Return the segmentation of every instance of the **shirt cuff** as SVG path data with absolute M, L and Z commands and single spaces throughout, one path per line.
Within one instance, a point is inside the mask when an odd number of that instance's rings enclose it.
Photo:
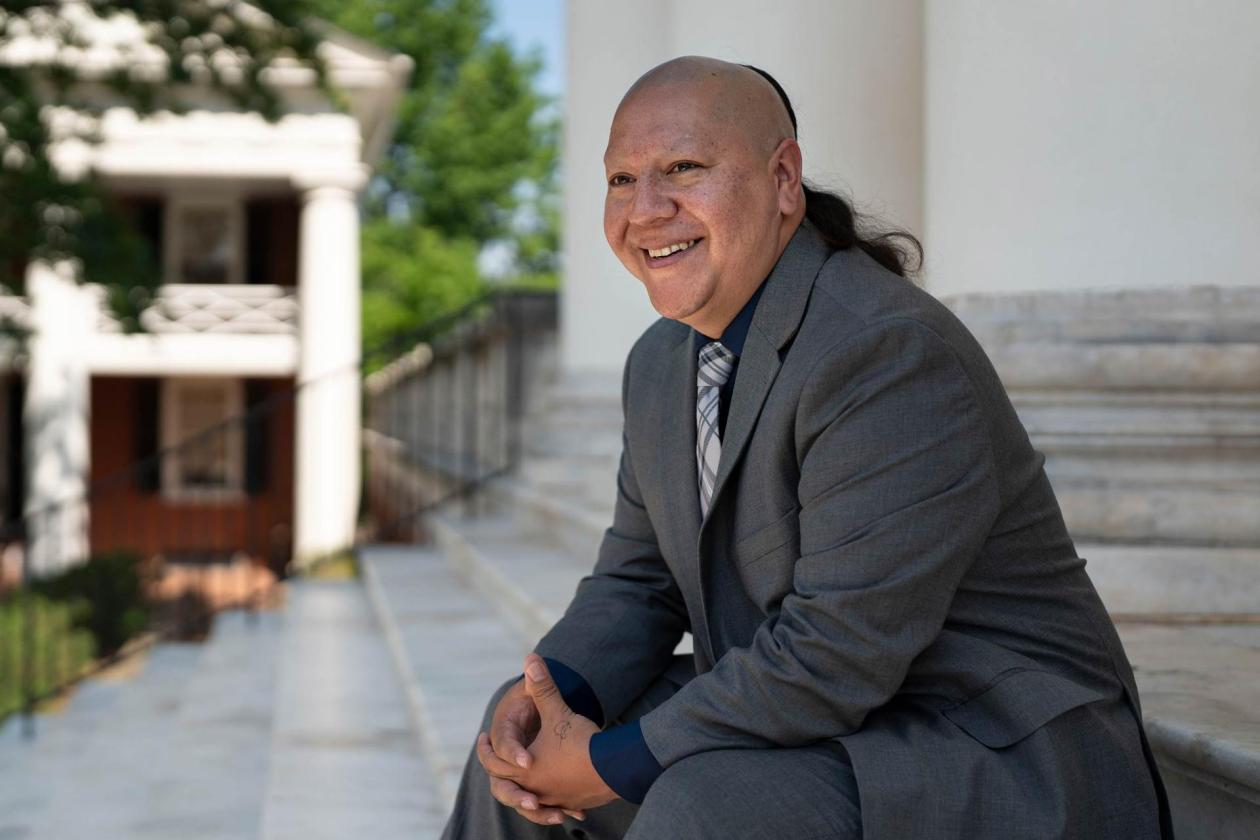
M 608 786 L 623 799 L 635 804 L 641 804 L 653 782 L 663 772 L 663 768 L 648 747 L 642 733 L 639 720 L 593 734 L 589 742 L 589 753 L 594 768 Z
M 604 724 L 604 717 L 601 705 L 592 688 L 581 675 L 559 661 L 544 656 L 549 672 L 566 704 L 575 712 L 591 720 L 601 729 Z M 523 673 L 518 680 L 524 677 Z

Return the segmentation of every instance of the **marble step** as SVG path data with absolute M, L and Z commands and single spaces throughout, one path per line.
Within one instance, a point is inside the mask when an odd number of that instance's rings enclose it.
M 288 602 L 276 684 L 269 768 L 258 838 L 265 840 L 318 840 L 368 836 L 382 840 L 437 837 L 444 814 L 443 804 L 413 728 L 404 687 L 399 683 L 385 635 L 360 580 L 297 580 L 288 582 Z
M 619 456 L 623 444 L 619 432 L 611 433 L 603 425 L 593 428 L 581 427 L 575 428 L 570 426 L 534 428 L 522 437 L 522 448 L 525 455 L 560 456 L 575 456 L 591 458 L 605 458 Z
M 483 492 L 491 510 L 502 512 L 498 517 L 506 523 L 492 527 L 527 536 L 533 544 L 561 552 L 571 558 L 584 572 L 593 567 L 602 535 L 612 521 L 611 505 L 606 509 L 590 504 L 589 498 L 548 491 L 546 487 L 535 485 L 526 480 L 504 478 L 490 482 Z
M 1228 617 L 1239 620 L 1253 620 L 1260 616 L 1260 601 L 1255 586 L 1260 577 L 1260 549 L 1186 546 L 1147 546 L 1116 544 L 1076 543 L 1078 556 L 1086 559 L 1086 569 L 1110 613 L 1116 618 L 1212 616 L 1217 620 Z
M 545 417 L 558 413 L 576 413 L 594 411 L 620 419 L 621 409 L 621 375 L 610 376 L 604 372 L 586 373 L 568 371 L 560 373 L 553 383 L 539 393 L 536 404 L 538 414 Z
M 611 514 L 616 496 L 616 480 L 619 458 L 614 456 L 601 456 L 580 460 L 568 457 L 536 457 L 524 459 L 517 470 L 517 476 L 522 483 L 539 489 L 549 495 L 559 496 L 577 505 L 595 512 Z
M 529 646 L 517 627 L 503 621 L 494 604 L 457 574 L 446 557 L 435 546 L 361 546 L 359 557 L 369 597 L 390 647 L 393 662 L 406 691 L 410 709 L 447 811 L 458 787 L 459 776 L 471 751 L 487 700 L 505 680 L 518 673 Z
M 152 647 L 117 663 L 69 688 L 67 697 L 38 712 L 32 719 L 35 736 L 41 743 L 41 753 L 78 748 L 81 740 L 107 717 L 113 705 L 137 679 L 151 657 Z M 21 715 L 12 715 L 0 725 L 0 774 L 24 737 L 25 723 Z
M 255 840 L 262 813 L 264 792 L 269 772 L 271 739 L 285 615 L 282 611 L 249 612 L 234 610 L 219 614 L 199 665 L 186 683 L 185 693 L 163 762 L 153 762 L 133 779 L 147 788 L 142 810 L 134 823 L 144 830 L 131 832 L 135 836 L 177 836 L 191 840 Z
M 580 580 L 593 569 L 596 557 L 594 549 L 582 555 L 569 550 L 562 535 L 522 527 L 520 514 L 507 511 L 471 517 L 450 513 L 432 515 L 429 520 L 436 541 L 457 573 L 498 610 L 503 619 L 515 627 L 531 648 L 561 616 L 571 600 Z M 676 653 L 690 653 L 693 639 L 687 633 L 676 648 Z
M 1250 840 L 1260 835 L 1260 624 L 1182 626 L 1122 622 L 1117 625 L 1137 678 L 1147 732 L 1169 794 L 1179 840 Z
M 507 621 L 530 648 L 556 622 L 572 597 L 578 582 L 594 565 L 594 553 L 584 562 L 555 541 L 544 538 L 540 532 L 523 529 L 517 516 L 501 513 L 471 518 L 452 513 L 431 515 L 429 520 L 436 542 L 454 571 Z
M 150 766 L 164 762 L 188 682 L 204 655 L 203 644 L 160 643 L 148 651 L 140 673 L 125 683 L 103 708 L 93 708 L 94 714 L 51 723 L 45 715 L 38 716 L 36 738 L 4 744 L 3 777 L 7 783 L 0 787 L 0 836 L 22 837 L 31 840 L 74 840 L 104 836 L 127 838 L 155 835 L 133 832 L 131 824 L 146 793 L 140 778 Z M 83 705 L 94 706 L 100 699 Z
M 1246 621 L 1246 614 L 1239 614 L 1240 623 L 1229 624 L 1230 615 L 1217 616 L 1221 624 L 1167 623 L 1121 619 L 1119 625 L 1142 692 L 1147 728 L 1168 782 L 1181 838 L 1253 838 L 1260 835 L 1260 626 Z M 449 515 L 433 517 L 434 532 L 454 566 L 494 604 L 521 626 L 521 632 L 532 641 L 547 630 L 564 609 L 579 578 L 589 570 L 594 554 L 583 561 L 566 547 L 579 537 L 594 542 L 596 527 L 605 527 L 596 513 L 546 497 L 535 488 L 500 481 L 492 490 L 491 514 L 471 518 Z M 1090 555 L 1092 572 L 1112 558 L 1095 547 Z M 1186 609 L 1187 600 L 1167 615 L 1185 617 L 1197 611 Z M 1250 595 L 1250 588 L 1234 594 L 1241 605 Z

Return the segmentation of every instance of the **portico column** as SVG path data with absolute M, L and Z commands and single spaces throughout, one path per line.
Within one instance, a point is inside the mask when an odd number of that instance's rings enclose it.
M 360 482 L 360 272 L 358 192 L 367 178 L 357 167 L 337 177 L 298 179 L 302 202 L 299 239 L 299 326 L 300 350 L 296 415 L 294 563 L 299 567 L 353 545 Z
M 54 265 L 35 260 L 27 268 L 26 283 L 31 305 L 28 375 L 23 411 L 27 483 L 26 506 L 29 571 L 39 578 L 85 561 L 89 552 L 87 492 L 89 468 L 89 373 L 83 348 L 86 337 L 93 331 L 95 306 L 73 277 L 73 267 L 65 262 Z

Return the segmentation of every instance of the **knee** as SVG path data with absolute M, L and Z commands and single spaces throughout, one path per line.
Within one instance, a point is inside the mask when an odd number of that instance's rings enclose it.
M 718 805 L 725 797 L 716 796 L 713 786 L 718 780 L 715 774 L 706 767 L 706 754 L 700 753 L 683 759 L 668 767 L 653 783 L 637 813 L 633 825 L 633 831 L 625 838 L 701 838 L 711 836 L 706 833 L 715 823 L 706 812 L 706 808 Z

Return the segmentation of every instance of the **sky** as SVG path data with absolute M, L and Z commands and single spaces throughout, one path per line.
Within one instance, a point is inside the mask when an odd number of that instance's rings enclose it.
M 539 79 L 539 87 L 543 93 L 558 97 L 563 93 L 565 76 L 564 55 L 564 34 L 565 0 L 490 0 L 497 20 L 491 30 L 496 34 L 505 35 L 513 41 L 522 53 L 527 53 L 536 46 L 542 51 L 544 67 Z

